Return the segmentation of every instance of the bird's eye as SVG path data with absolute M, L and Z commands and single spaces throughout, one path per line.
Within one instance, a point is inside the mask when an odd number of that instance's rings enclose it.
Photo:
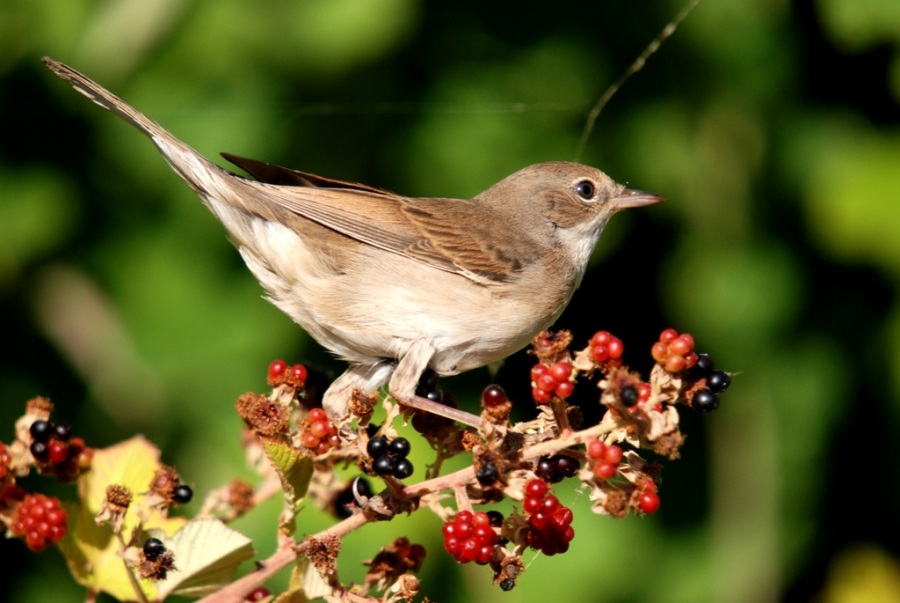
M 590 200 L 594 197 L 595 193 L 595 189 L 594 184 L 588 180 L 584 180 L 577 183 L 575 187 L 576 192 L 582 199 L 586 200 Z

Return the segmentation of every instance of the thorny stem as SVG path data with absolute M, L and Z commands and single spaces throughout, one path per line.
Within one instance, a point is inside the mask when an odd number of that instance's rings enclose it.
M 330 527 L 299 542 L 288 541 L 280 544 L 277 550 L 267 559 L 259 563 L 258 570 L 244 576 L 219 591 L 200 600 L 199 603 L 241 603 L 249 592 L 298 559 L 306 555 L 309 539 L 341 538 L 367 524 L 371 520 L 363 513 L 358 513 Z M 531 460 L 595 438 L 619 426 L 597 425 L 578 432 L 567 431 L 554 438 L 528 447 L 522 450 L 518 456 L 518 460 Z M 444 476 L 426 480 L 406 487 L 394 493 L 405 499 L 417 498 L 431 493 L 462 486 L 475 477 L 475 469 L 470 466 Z

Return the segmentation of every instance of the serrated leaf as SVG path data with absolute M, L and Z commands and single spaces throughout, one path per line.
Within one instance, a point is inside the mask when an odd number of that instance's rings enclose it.
M 320 575 L 308 558 L 301 558 L 294 566 L 291 572 L 288 590 L 278 596 L 274 603 L 304 603 L 333 594 L 334 590 Z
M 283 532 L 290 535 L 294 533 L 296 512 L 307 492 L 313 472 L 312 460 L 308 457 L 304 456 L 287 444 L 265 440 L 263 443 L 264 449 L 268 457 L 280 478 L 284 497 L 284 503 L 280 521 L 280 527 Z
M 133 500 L 122 521 L 121 540 L 129 544 L 137 528 L 161 530 L 164 534 L 172 534 L 186 522 L 184 518 L 169 518 L 159 508 L 145 509 L 142 517 L 137 513 L 147 493 L 156 470 L 160 468 L 159 451 L 152 443 L 142 437 L 136 437 L 111 447 L 95 450 L 90 470 L 78 479 L 78 485 L 81 504 L 66 504 L 71 519 L 67 536 L 59 544 L 72 574 L 76 581 L 86 587 L 107 593 L 118 600 L 135 600 L 135 590 L 124 561 L 121 557 L 122 543 L 108 524 L 98 525 L 95 520 L 105 500 L 107 487 L 114 484 L 125 486 L 132 492 Z M 148 599 L 156 599 L 156 588 L 151 582 L 141 581 L 141 588 Z
M 171 594 L 194 597 L 200 597 L 215 592 L 231 582 L 239 565 L 254 556 L 252 541 L 242 534 L 228 527 L 218 519 L 200 519 L 189 521 L 166 542 L 166 547 L 173 552 L 176 570 L 169 572 L 166 580 L 156 584 L 161 598 Z

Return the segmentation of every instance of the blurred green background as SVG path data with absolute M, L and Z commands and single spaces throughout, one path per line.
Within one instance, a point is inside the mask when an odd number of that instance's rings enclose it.
M 3 0 L 0 17 L 0 334 L 7 349 L 0 369 L 0 439 L 9 440 L 26 398 L 46 394 L 91 446 L 106 446 L 141 432 L 153 440 L 199 495 L 247 471 L 239 445 L 241 426 L 232 404 L 246 390 L 264 391 L 266 364 L 278 356 L 341 370 L 314 342 L 269 304 L 216 222 L 143 137 L 57 80 L 39 62 L 45 53 L 72 65 L 113 90 L 210 158 L 226 151 L 412 195 L 466 197 L 531 162 L 572 159 L 589 107 L 683 5 L 682 0 L 538 3 L 424 2 L 413 0 L 321 0 L 250 2 L 231 0 Z M 618 521 L 589 514 L 586 496 L 567 483 L 557 487 L 561 501 L 575 509 L 577 538 L 565 556 L 533 559 L 516 589 L 502 594 L 485 568 L 456 566 L 440 549 L 439 520 L 425 512 L 368 528 L 348 538 L 340 564 L 344 580 L 362 580 L 361 562 L 401 532 L 429 546 L 422 591 L 433 600 L 671 602 L 900 601 L 898 472 L 900 385 L 900 3 L 892 0 L 705 0 L 604 110 L 582 158 L 623 182 L 665 195 L 667 204 L 616 217 L 602 240 L 581 290 L 559 323 L 583 339 L 604 328 L 625 340 L 627 362 L 647 370 L 650 344 L 666 325 L 690 331 L 720 367 L 741 372 L 712 417 L 685 416 L 684 458 L 665 469 L 661 512 L 650 518 Z M 55 550 L 31 556 L 19 540 L 2 541 L 2 598 L 11 601 L 76 601 L 84 598 Z M 278 500 L 236 524 L 255 539 L 262 557 L 271 552 Z M 518 354 L 495 377 L 527 408 L 528 357 Z M 470 404 L 492 377 L 482 369 L 443 383 Z M 330 520 L 310 510 L 301 530 L 321 529 Z M 29 477 L 28 486 L 46 491 L 48 481 Z M 419 444 L 418 467 L 429 457 Z

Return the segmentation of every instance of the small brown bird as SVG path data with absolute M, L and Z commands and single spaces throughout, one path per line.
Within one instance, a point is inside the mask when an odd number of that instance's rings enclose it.
M 363 185 L 335 180 L 228 154 L 222 156 L 257 179 L 242 178 L 217 166 L 101 86 L 61 62 L 43 58 L 53 72 L 96 103 L 123 118 L 150 137 L 167 161 L 224 225 L 246 263 L 268 294 L 268 298 L 323 346 L 351 364 L 326 392 L 323 404 L 333 419 L 345 416 L 353 389 L 369 393 L 389 382 L 390 393 L 403 404 L 476 425 L 478 418 L 414 395 L 420 377 L 429 368 L 439 375 L 451 375 L 499 360 L 527 345 L 536 333 L 552 324 L 562 313 L 582 279 L 589 258 L 609 218 L 620 209 L 649 205 L 663 200 L 659 196 L 623 187 L 595 168 L 568 162 L 537 163 L 518 171 L 469 200 L 405 197 Z

